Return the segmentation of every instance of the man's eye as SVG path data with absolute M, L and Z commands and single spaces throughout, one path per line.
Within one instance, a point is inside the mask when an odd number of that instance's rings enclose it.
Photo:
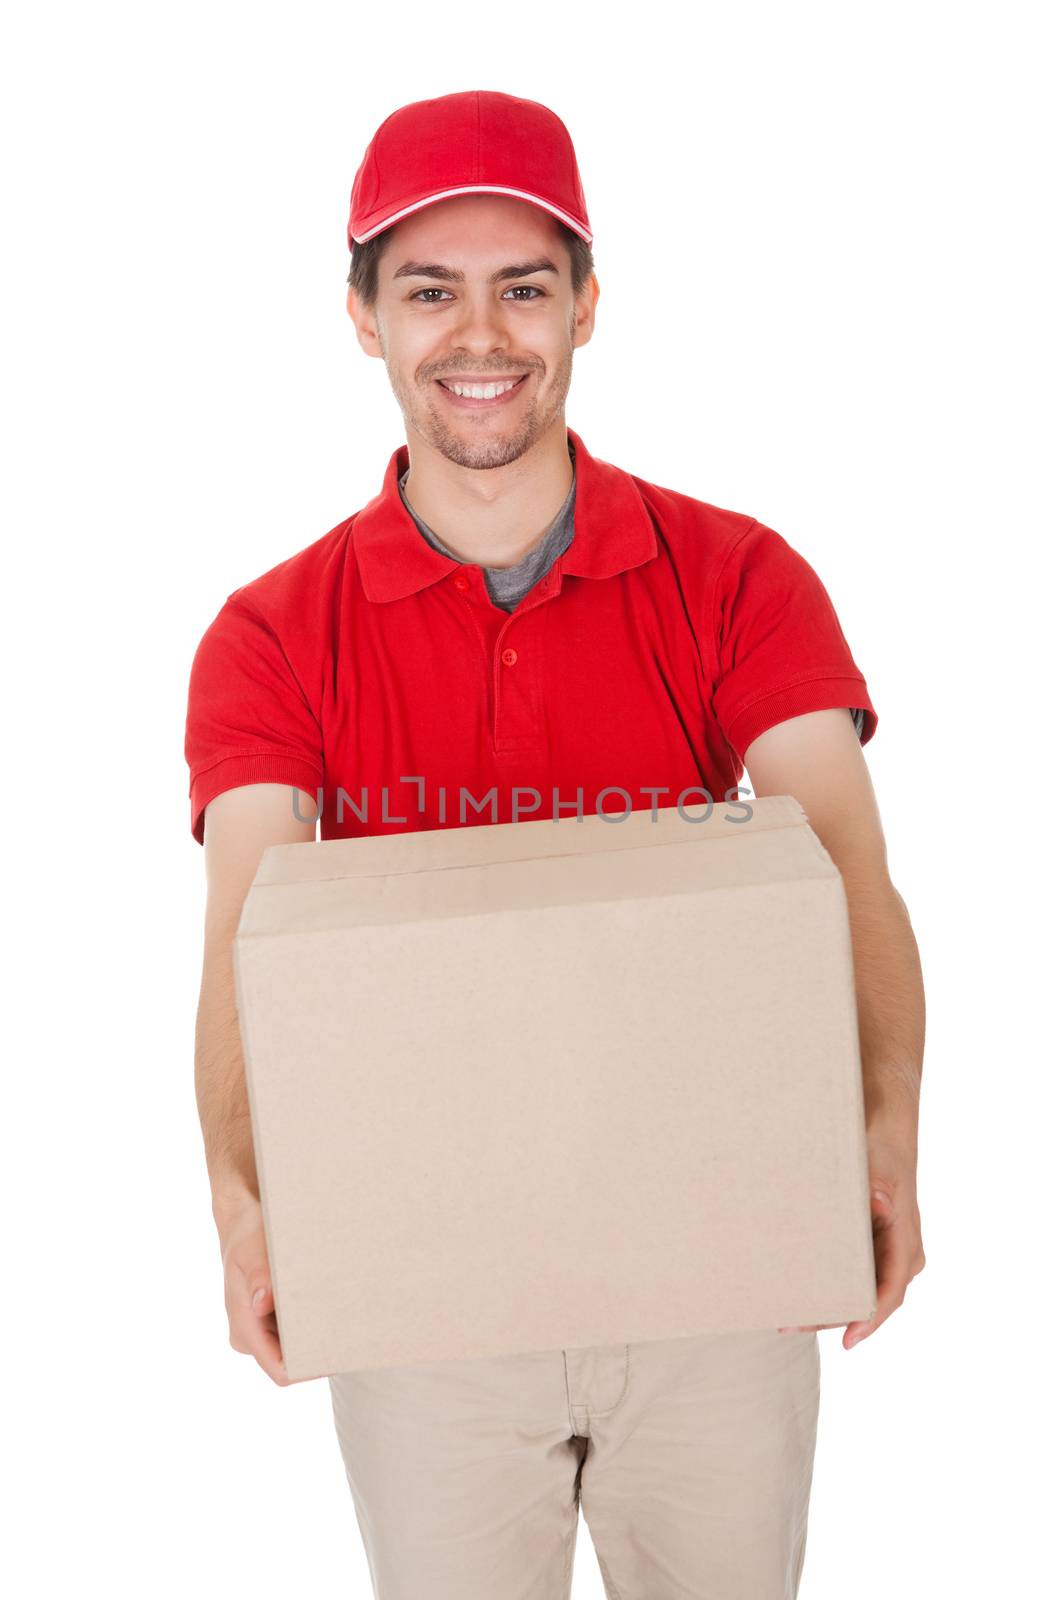
M 514 287 L 514 292 L 522 291 L 530 291 L 534 294 L 541 297 L 543 296 L 543 291 L 536 286 L 530 285 L 518 285 Z M 511 289 L 508 293 L 513 292 Z
M 413 299 L 419 299 L 422 295 L 429 294 L 442 294 L 446 292 L 440 288 L 427 288 L 416 292 L 410 297 Z

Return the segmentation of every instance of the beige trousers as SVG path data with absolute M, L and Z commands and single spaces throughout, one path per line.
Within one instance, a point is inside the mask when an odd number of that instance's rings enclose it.
M 336 1429 L 377 1600 L 568 1600 L 581 1503 L 609 1600 L 794 1600 L 804 1558 L 819 1401 L 819 1347 L 816 1333 L 780 1334 L 774 1329 L 335 1374 L 329 1378 Z

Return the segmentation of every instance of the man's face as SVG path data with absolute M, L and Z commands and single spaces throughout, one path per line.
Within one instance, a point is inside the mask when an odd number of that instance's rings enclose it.
M 508 196 L 478 195 L 437 202 L 396 225 L 379 263 L 378 292 L 374 310 L 360 308 L 352 289 L 348 302 L 362 344 L 370 354 L 381 355 L 408 427 L 449 460 L 469 469 L 501 467 L 523 455 L 548 429 L 562 411 L 571 380 L 573 350 L 590 338 L 598 286 L 592 274 L 579 299 L 573 296 L 570 259 L 559 224 L 541 209 Z M 458 384 L 514 384 L 504 393 L 491 397 L 460 397 L 445 385 L 447 378 Z

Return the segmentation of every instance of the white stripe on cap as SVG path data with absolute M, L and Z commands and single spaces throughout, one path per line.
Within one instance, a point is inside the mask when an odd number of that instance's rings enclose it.
M 534 204 L 550 212 L 579 235 L 585 242 L 590 243 L 592 236 L 583 225 L 559 208 L 539 196 L 505 186 L 480 184 L 466 186 L 440 191 L 434 195 L 429 195 L 397 212 L 366 233 L 353 236 L 356 243 L 362 243 L 413 212 L 426 206 L 434 201 L 463 194 L 483 192 L 510 195 Z

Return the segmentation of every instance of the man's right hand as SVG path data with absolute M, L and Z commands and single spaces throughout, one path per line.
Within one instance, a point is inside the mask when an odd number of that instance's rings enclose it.
M 288 1385 L 278 1332 L 256 1168 L 245 1068 L 236 1005 L 233 944 L 244 902 L 266 849 L 275 844 L 313 842 L 317 823 L 295 816 L 295 789 L 282 783 L 248 783 L 219 793 L 204 810 L 207 881 L 204 958 L 196 1028 L 195 1077 L 213 1209 L 224 1264 L 226 1308 L 232 1349 L 252 1356 L 278 1386 Z
M 219 793 L 204 810 L 207 881 L 204 958 L 196 1031 L 195 1068 L 197 1094 L 216 1226 L 219 1234 L 225 1277 L 225 1298 L 232 1349 L 251 1355 L 277 1385 L 288 1385 L 279 1337 L 259 1193 L 244 1061 L 236 1006 L 233 945 L 244 902 L 265 852 L 271 845 L 314 841 L 317 822 L 299 819 L 295 813 L 296 790 L 291 785 L 266 782 L 242 785 Z
M 277 1328 L 276 1315 L 261 1208 L 258 1201 L 245 1202 L 221 1231 L 221 1246 L 225 1278 L 225 1297 L 231 1347 L 238 1352 L 252 1355 L 269 1377 L 280 1386 L 288 1386 L 293 1382 L 286 1374 Z

